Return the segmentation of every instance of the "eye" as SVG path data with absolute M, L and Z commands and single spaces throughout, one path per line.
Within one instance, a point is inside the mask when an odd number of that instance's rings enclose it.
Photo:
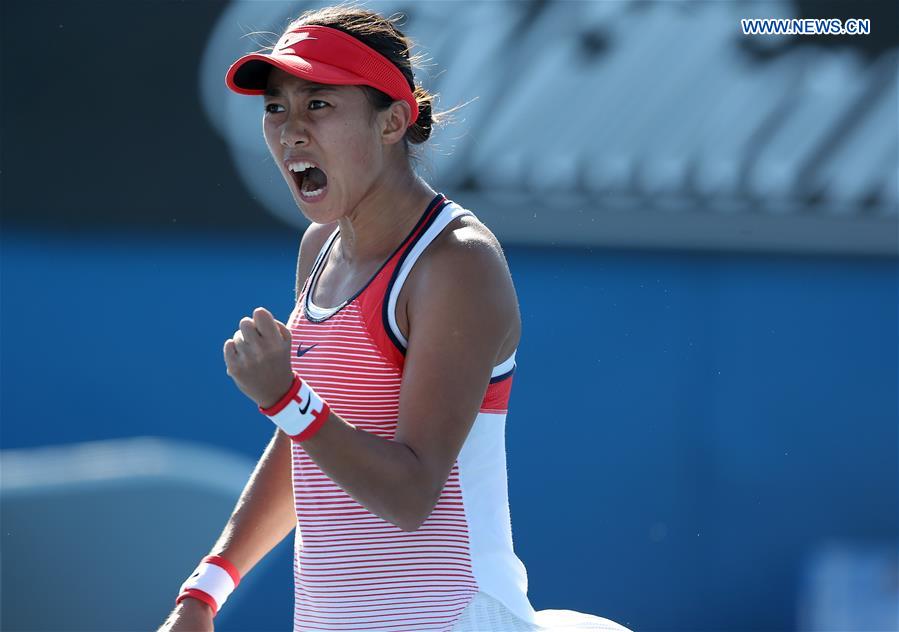
M 313 110 L 321 109 L 330 105 L 326 102 L 321 100 L 311 100 L 308 105 L 308 109 Z
M 275 103 L 269 103 L 265 105 L 265 113 L 279 113 L 285 110 L 282 105 Z M 279 110 L 274 108 L 282 108 Z

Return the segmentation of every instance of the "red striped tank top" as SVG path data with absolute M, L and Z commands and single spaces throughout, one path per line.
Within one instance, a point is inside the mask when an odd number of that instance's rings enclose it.
M 490 594 L 523 619 L 533 621 L 533 610 L 526 596 L 527 576 L 523 565 L 513 552 L 508 507 L 504 434 L 505 418 L 514 367 L 514 355 L 495 369 L 478 417 L 453 467 L 434 510 L 418 530 L 408 533 L 368 511 L 326 476 L 297 443 L 292 446 L 293 487 L 298 526 L 295 541 L 295 632 L 321 630 L 451 630 L 458 617 L 479 591 Z M 406 342 L 393 314 L 400 288 L 419 255 L 454 218 L 472 213 L 438 194 L 431 202 L 412 231 L 361 291 L 334 309 L 320 309 L 310 301 L 315 284 L 339 229 L 327 239 L 308 277 L 288 324 L 293 336 L 292 366 L 340 416 L 360 429 L 391 440 L 396 430 Z

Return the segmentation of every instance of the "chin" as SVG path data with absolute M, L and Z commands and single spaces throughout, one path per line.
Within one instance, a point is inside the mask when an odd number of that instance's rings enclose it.
M 340 213 L 328 208 L 328 205 L 305 204 L 298 194 L 293 194 L 294 201 L 302 215 L 311 222 L 318 224 L 328 224 L 336 221 L 340 219 L 341 215 Z

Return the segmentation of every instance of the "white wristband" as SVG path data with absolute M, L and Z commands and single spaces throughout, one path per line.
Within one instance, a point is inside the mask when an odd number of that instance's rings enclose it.
M 195 570 L 180 587 L 179 594 L 175 604 L 188 597 L 197 599 L 210 605 L 215 615 L 239 583 L 240 575 L 236 568 L 229 562 L 220 556 L 211 555 L 203 558 Z
M 269 408 L 259 408 L 260 412 L 267 416 L 294 441 L 303 441 L 313 436 L 330 416 L 330 409 L 327 403 L 303 380 L 294 373 L 294 380 L 288 392 L 277 402 Z

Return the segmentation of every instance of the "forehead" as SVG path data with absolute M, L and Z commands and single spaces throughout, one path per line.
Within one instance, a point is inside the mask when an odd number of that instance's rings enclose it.
M 354 86 L 331 85 L 312 82 L 307 80 L 290 74 L 276 67 L 272 67 L 268 77 L 265 93 L 266 96 L 283 96 L 294 93 L 341 93 Z

